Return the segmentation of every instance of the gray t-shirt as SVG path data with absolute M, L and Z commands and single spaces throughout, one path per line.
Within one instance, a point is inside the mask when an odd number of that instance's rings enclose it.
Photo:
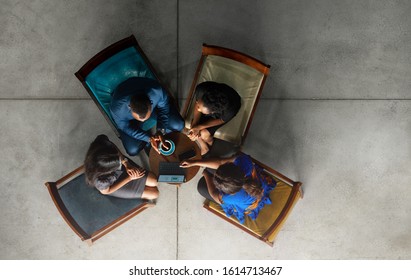
M 118 170 L 114 172 L 111 172 L 113 173 L 107 175 L 101 176 L 95 180 L 94 185 L 98 190 L 103 191 L 107 189 L 117 181 L 117 180 L 123 172 L 122 170 Z

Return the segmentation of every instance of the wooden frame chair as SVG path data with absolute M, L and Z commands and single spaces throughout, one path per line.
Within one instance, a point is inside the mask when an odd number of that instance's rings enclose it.
M 193 114 L 195 103 L 195 99 L 194 92 L 197 85 L 205 81 L 213 81 L 227 84 L 236 90 L 242 98 L 242 106 L 235 118 L 215 132 L 215 138 L 232 143 L 236 146 L 242 146 L 249 130 L 255 110 L 262 92 L 266 79 L 269 74 L 270 66 L 250 56 L 234 50 L 217 46 L 203 44 L 202 49 L 202 55 L 196 70 L 190 91 L 182 113 L 183 118 L 186 120 L 186 127 L 189 127 Z
M 120 137 L 117 127 L 111 116 L 109 108 L 111 100 L 112 93 L 119 84 L 131 77 L 144 77 L 153 79 L 158 81 L 167 92 L 174 103 L 177 104 L 173 96 L 161 82 L 153 66 L 139 45 L 135 37 L 132 35 L 111 45 L 100 52 L 93 57 L 83 66 L 75 74 L 87 91 L 99 109 L 118 137 Z
M 153 207 L 155 204 L 138 199 L 124 199 L 103 195 L 96 189 L 87 185 L 84 176 L 84 166 L 81 166 L 55 182 L 46 182 L 45 184 L 56 207 L 63 218 L 74 232 L 80 237 L 82 241 L 86 241 L 90 245 L 94 242 L 114 229 L 135 216 L 149 207 Z
M 303 192 L 301 188 L 302 183 L 293 181 L 275 170 L 260 162 L 254 159 L 253 162 L 257 165 L 263 168 L 263 172 L 274 179 L 277 183 L 276 187 L 270 192 L 270 197 L 272 204 L 264 206 L 255 220 L 253 220 L 247 216 L 243 225 L 233 216 L 228 218 L 220 205 L 206 199 L 203 205 L 204 208 L 256 238 L 272 246 L 276 237 L 287 219 L 298 200 L 303 197 Z

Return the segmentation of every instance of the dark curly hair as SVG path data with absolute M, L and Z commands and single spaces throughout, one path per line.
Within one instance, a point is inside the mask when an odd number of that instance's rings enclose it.
M 226 93 L 230 92 L 234 92 L 237 94 L 235 90 L 226 84 L 208 81 L 198 84 L 195 91 L 197 98 L 203 101 L 205 107 L 209 109 L 216 117 L 220 117 L 224 115 L 224 111 L 230 106 L 228 97 Z
M 246 177 L 244 173 L 241 168 L 237 166 L 233 163 L 227 163 L 222 165 L 217 169 L 213 179 L 216 188 L 223 192 L 227 194 L 233 194 L 239 191 L 243 188 L 248 194 L 258 199 L 262 197 L 263 193 L 263 189 L 259 181 L 255 181 L 250 177 Z
M 120 155 L 118 150 L 116 146 L 110 141 L 106 135 L 98 135 L 95 140 L 91 143 L 86 155 L 84 163 L 85 171 L 85 176 L 87 184 L 93 186 L 97 179 L 101 181 L 108 180 L 112 175 L 119 167 L 120 163 Z

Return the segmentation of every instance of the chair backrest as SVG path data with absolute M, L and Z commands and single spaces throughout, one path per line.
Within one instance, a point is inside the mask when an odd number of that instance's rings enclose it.
M 111 45 L 97 54 L 74 74 L 79 79 L 106 119 L 118 136 L 120 135 L 117 127 L 111 116 L 109 108 L 113 92 L 119 84 L 132 77 L 145 77 L 160 81 L 152 65 L 137 42 L 133 35 Z M 173 96 L 168 92 L 171 98 Z
M 301 187 L 302 183 L 293 181 L 280 173 L 260 162 L 254 159 L 253 160 L 254 163 L 262 168 L 263 175 L 276 181 L 276 186 L 270 193 L 271 204 L 265 205 L 259 213 L 257 218 L 254 220 L 247 216 L 246 217 L 243 225 L 233 216 L 229 218 L 226 216 L 222 208 L 217 204 L 208 200 L 205 200 L 204 207 L 208 210 L 237 227 L 273 247 L 274 240 L 284 224 L 298 200 L 304 196 Z
M 139 199 L 122 199 L 101 194 L 98 190 L 86 184 L 84 176 L 84 167 L 82 166 L 55 182 L 47 182 L 46 185 L 54 203 L 61 215 L 71 228 L 83 241 L 87 241 L 90 244 L 147 208 L 154 205 Z
M 242 98 L 242 105 L 240 110 L 235 117 L 227 124 L 216 131 L 215 137 L 238 145 L 242 145 L 248 132 L 258 102 L 266 79 L 269 73 L 270 66 L 252 57 L 234 50 L 216 46 L 212 46 L 204 44 L 202 48 L 202 55 L 196 71 L 189 95 L 182 114 L 186 121 L 187 128 L 192 120 L 195 101 L 194 92 L 197 84 L 207 81 L 213 81 L 227 84 L 236 90 Z

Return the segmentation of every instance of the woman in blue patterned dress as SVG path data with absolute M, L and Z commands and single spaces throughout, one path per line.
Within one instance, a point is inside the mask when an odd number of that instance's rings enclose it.
M 220 159 L 206 159 L 182 161 L 181 166 L 186 168 L 192 166 L 198 166 L 205 167 L 203 174 L 204 177 L 198 182 L 198 190 L 201 195 L 208 199 L 220 204 L 222 208 L 228 217 L 235 216 L 240 223 L 244 223 L 246 214 L 252 219 L 256 219 L 261 209 L 267 204 L 272 204 L 269 195 L 270 191 L 275 187 L 276 183 L 271 177 L 264 175 L 261 168 L 253 163 L 249 155 L 241 154 L 230 158 Z

